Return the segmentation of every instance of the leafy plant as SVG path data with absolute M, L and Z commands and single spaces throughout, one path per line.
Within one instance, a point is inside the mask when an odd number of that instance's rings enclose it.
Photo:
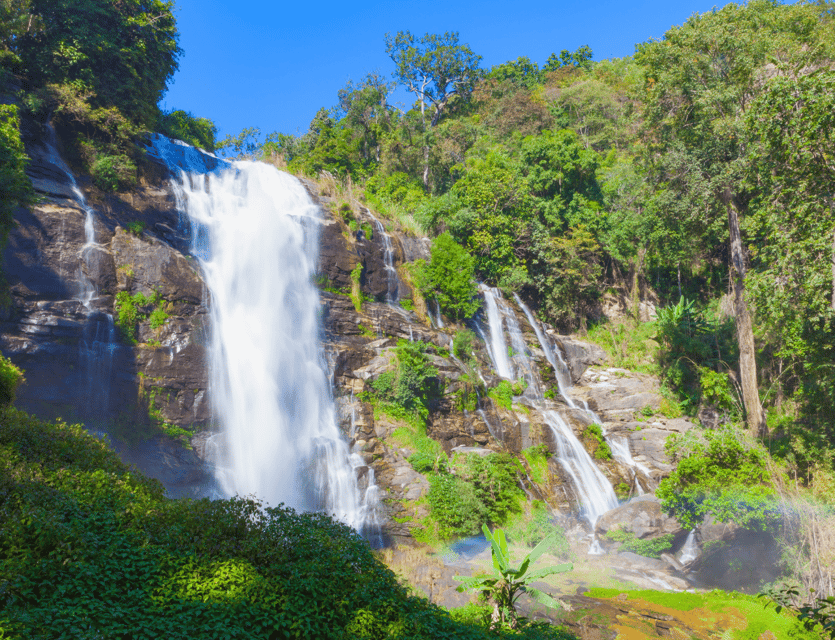
M 436 237 L 432 244 L 430 261 L 419 261 L 415 263 L 415 280 L 424 298 L 435 299 L 446 314 L 456 318 L 467 318 L 473 315 L 480 307 L 475 280 L 475 263 L 464 247 L 455 242 L 451 235 L 446 233 Z
M 363 300 L 361 288 L 361 277 L 363 269 L 362 263 L 358 263 L 352 270 L 350 274 L 352 285 L 350 297 L 357 313 L 361 312 L 362 308 L 362 302 Z
M 24 381 L 23 371 L 4 356 L 0 355 L 0 407 L 11 405 L 14 401 L 18 386 Z
M 549 537 L 540 542 L 523 560 L 518 569 L 512 566 L 506 538 L 503 529 L 496 529 L 492 534 L 487 526 L 483 524 L 482 531 L 490 543 L 494 570 L 493 575 L 483 576 L 453 576 L 461 584 L 457 591 L 478 590 L 482 596 L 493 604 L 492 625 L 495 628 L 506 625 L 514 630 L 518 625 L 518 616 L 515 608 L 517 599 L 524 593 L 544 605 L 555 608 L 559 608 L 559 603 L 551 596 L 530 586 L 530 583 L 548 576 L 573 569 L 573 565 L 569 563 L 529 571 L 531 564 L 537 560 L 553 542 Z
M 660 558 L 661 554 L 671 550 L 674 539 L 674 534 L 667 534 L 651 539 L 641 539 L 637 538 L 634 532 L 624 530 L 620 528 L 609 530 L 604 536 L 613 541 L 622 543 L 621 550 L 632 552 L 645 557 Z
M 612 453 L 610 448 L 603 435 L 602 430 L 599 424 L 591 424 L 586 427 L 582 433 L 583 439 L 593 447 L 593 457 L 598 460 L 608 460 L 612 459 Z

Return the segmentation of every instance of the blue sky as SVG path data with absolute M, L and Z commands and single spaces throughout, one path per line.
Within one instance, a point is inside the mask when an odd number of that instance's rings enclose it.
M 573 51 L 586 43 L 594 50 L 594 60 L 632 55 L 636 43 L 662 36 L 671 25 L 682 24 L 692 13 L 710 11 L 716 4 L 707 0 L 672 1 L 654 0 L 572 2 L 535 0 L 376 0 L 363 2 L 231 0 L 175 0 L 181 47 L 185 53 L 161 106 L 182 109 L 215 121 L 221 137 L 249 126 L 259 126 L 263 132 L 303 133 L 319 107 L 332 107 L 336 102 L 336 93 L 349 79 L 358 80 L 374 69 L 390 75 L 394 65 L 385 53 L 384 35 L 406 29 L 417 35 L 458 30 L 461 40 L 483 57 L 482 66 L 488 67 L 525 55 L 542 65 L 550 53 L 566 49 Z M 406 94 L 396 96 L 406 103 Z

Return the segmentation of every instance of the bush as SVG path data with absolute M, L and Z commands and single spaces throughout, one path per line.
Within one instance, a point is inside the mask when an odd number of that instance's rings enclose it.
M 426 411 L 441 392 L 437 369 L 433 366 L 426 352 L 429 345 L 421 341 L 412 342 L 401 339 L 395 349 L 396 370 L 384 372 L 375 380 L 371 382 L 375 395 L 382 400 L 395 403 L 408 411 Z
M 591 446 L 593 457 L 597 460 L 612 460 L 612 455 L 611 450 L 603 435 L 602 430 L 599 424 L 591 424 L 586 427 L 582 434 L 583 439 Z
M 457 332 L 453 340 L 453 351 L 454 355 L 463 361 L 469 360 L 472 356 L 476 338 L 474 333 L 468 329 L 462 329 Z
M 8 359 L 0 354 L 0 407 L 9 406 L 14 402 L 18 386 L 24 381 L 23 372 Z
M 674 534 L 666 534 L 657 538 L 649 539 L 640 539 L 632 532 L 628 532 L 621 529 L 614 529 L 607 532 L 605 537 L 613 541 L 622 543 L 621 550 L 632 552 L 645 557 L 660 558 L 661 554 L 671 550 L 674 539 Z
M 475 261 L 463 247 L 455 242 L 451 235 L 444 233 L 433 240 L 429 262 L 416 261 L 416 282 L 424 299 L 435 299 L 446 314 L 456 318 L 469 318 L 480 308 L 475 281 Z
M 672 435 L 664 448 L 678 463 L 670 476 L 660 482 L 656 494 L 662 501 L 662 509 L 667 513 L 673 515 L 688 529 L 697 526 L 709 511 L 720 521 L 732 520 L 745 528 L 761 530 L 779 518 L 779 509 L 766 465 L 768 455 L 762 448 L 747 441 L 743 433 L 733 426 L 715 430 L 692 429 L 683 436 Z
M 182 110 L 175 110 L 167 112 L 161 112 L 157 127 L 159 132 L 169 137 L 183 141 L 191 145 L 210 152 L 215 151 L 217 131 L 216 125 L 209 118 L 195 117 L 192 113 Z
M 112 192 L 129 189 L 136 185 L 137 180 L 136 175 L 137 168 L 133 161 L 122 153 L 118 155 L 97 155 L 90 168 L 91 177 L 95 185 L 103 191 Z
M 218 638 L 388 638 L 484 640 L 497 636 L 478 623 L 456 622 L 442 609 L 409 594 L 354 530 L 320 513 L 300 514 L 284 506 L 268 508 L 252 499 L 211 500 L 166 500 L 162 486 L 123 465 L 105 443 L 89 435 L 79 425 L 48 424 L 10 408 L 0 409 L 0 552 L 3 580 L 0 613 L 0 628 L 8 639 L 163 637 L 175 640 Z

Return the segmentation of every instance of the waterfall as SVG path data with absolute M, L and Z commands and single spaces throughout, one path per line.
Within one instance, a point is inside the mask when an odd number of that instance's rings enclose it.
M 95 236 L 95 211 L 88 203 L 72 172 L 59 153 L 57 137 L 53 125 L 48 121 L 46 126 L 47 130 L 46 148 L 49 161 L 63 172 L 67 178 L 76 202 L 85 213 L 84 229 L 85 242 L 81 249 L 77 271 L 78 288 L 74 297 L 86 310 L 87 319 L 79 346 L 79 364 L 84 377 L 84 386 L 81 410 L 88 428 L 100 429 L 106 426 L 110 418 L 110 401 L 114 356 L 118 348 L 112 315 L 96 311 L 91 304 L 98 292 L 87 274 L 98 275 L 100 256 Z
M 312 283 L 318 252 L 320 211 L 297 179 L 261 162 L 221 162 L 179 142 L 155 136 L 152 152 L 180 174 L 172 183 L 191 225 L 192 252 L 199 260 L 210 295 L 211 339 L 209 347 L 210 385 L 214 414 L 222 430 L 215 461 L 217 479 L 226 495 L 254 495 L 272 506 L 282 502 L 297 509 L 326 511 L 366 535 L 375 529 L 379 500 L 372 473 L 358 453 L 352 452 L 339 431 L 320 339 L 318 291 Z M 364 490 L 360 488 L 359 477 L 364 477 Z
M 544 399 L 539 390 L 539 381 L 529 357 L 515 313 L 502 299 L 500 292 L 496 289 L 481 285 L 487 311 L 489 335 L 488 351 L 496 371 L 503 377 L 512 379 L 514 369 L 512 365 L 517 364 L 516 370 L 522 371 L 532 393 L 533 400 L 553 434 L 557 449 L 556 458 L 570 480 L 581 504 L 583 514 L 593 527 L 600 515 L 618 505 L 617 498 L 611 485 L 581 444 L 572 430 L 559 413 L 545 408 Z M 545 347 L 545 341 L 538 327 L 532 323 L 548 358 L 549 349 Z M 509 334 L 513 351 L 512 360 L 508 353 L 505 333 Z M 555 362 L 553 353 L 550 349 L 549 362 Z M 523 306 L 528 318 L 532 320 L 530 312 Z
M 695 529 L 690 531 L 677 559 L 683 566 L 699 557 L 700 551 L 695 534 Z
M 499 312 L 498 301 L 500 294 L 498 290 L 482 284 L 480 288 L 484 296 L 487 313 L 488 327 L 490 336 L 489 340 L 485 340 L 490 358 L 498 375 L 507 379 L 513 379 L 513 371 L 508 353 L 508 347 L 505 341 L 502 318 Z
M 374 228 L 376 234 L 382 238 L 384 249 L 384 264 L 387 276 L 387 290 L 385 302 L 391 304 L 396 303 L 399 299 L 399 280 L 396 269 L 393 264 L 394 252 L 390 235 L 385 230 L 382 224 L 371 212 L 367 210 L 368 215 L 372 220 Z
M 627 437 L 613 437 L 608 435 L 599 417 L 596 413 L 590 410 L 586 402 L 581 409 L 565 391 L 571 386 L 571 378 L 567 367 L 558 348 L 554 348 L 549 340 L 547 340 L 538 323 L 527 306 L 521 300 L 518 295 L 514 293 L 515 300 L 526 315 L 530 325 L 534 330 L 547 359 L 553 368 L 558 385 L 560 394 L 568 406 L 583 413 L 596 424 L 600 425 L 603 436 L 609 446 L 615 459 L 632 470 L 634 475 L 639 495 L 643 495 L 644 491 L 638 479 L 637 471 L 643 472 L 648 479 L 652 477 L 649 468 L 635 461 L 631 454 Z

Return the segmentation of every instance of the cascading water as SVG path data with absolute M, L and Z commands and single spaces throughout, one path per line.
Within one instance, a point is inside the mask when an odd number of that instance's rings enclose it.
M 488 322 L 489 340 L 485 340 L 490 357 L 497 375 L 507 379 L 513 379 L 514 374 L 508 354 L 508 348 L 504 338 L 504 332 L 502 318 L 499 312 L 498 301 L 500 294 L 497 290 L 482 284 L 480 288 L 484 296 Z
M 560 353 L 559 349 L 554 347 L 544 334 L 530 310 L 523 302 L 518 295 L 514 293 L 515 300 L 525 314 L 530 325 L 534 330 L 547 359 L 554 370 L 560 394 L 568 406 L 583 413 L 588 418 L 596 424 L 600 425 L 602 433 L 612 452 L 613 457 L 619 462 L 632 470 L 639 496 L 645 493 L 638 477 L 637 471 L 641 471 L 647 478 L 651 478 L 650 470 L 645 466 L 635 461 L 631 454 L 628 441 L 625 437 L 617 437 L 609 436 L 596 413 L 590 410 L 585 402 L 583 407 L 578 407 L 571 397 L 565 392 L 571 385 L 571 379 L 566 365 Z
M 384 264 L 387 276 L 387 290 L 385 302 L 391 304 L 396 303 L 399 299 L 399 280 L 396 269 L 393 262 L 394 258 L 394 251 L 390 235 L 385 230 L 381 222 L 368 210 L 368 214 L 372 220 L 374 228 L 374 232 L 383 239 L 384 253 Z
M 87 427 L 96 430 L 105 428 L 110 418 L 110 396 L 114 357 L 118 347 L 112 315 L 96 311 L 92 304 L 98 293 L 88 274 L 98 275 L 100 252 L 95 236 L 95 211 L 88 203 L 72 172 L 59 153 L 56 133 L 50 122 L 47 122 L 46 148 L 49 161 L 65 174 L 76 202 L 85 213 L 85 241 L 80 253 L 76 277 L 77 289 L 74 296 L 85 308 L 87 319 L 79 346 L 79 362 L 84 378 L 83 401 L 79 404 Z
M 297 509 L 325 511 L 367 535 L 375 535 L 379 500 L 372 472 L 357 453 L 352 453 L 339 431 L 320 344 L 319 297 L 312 280 L 317 258 L 320 212 L 298 180 L 261 162 L 220 162 L 184 144 L 157 136 L 152 151 L 180 175 L 172 181 L 191 224 L 193 254 L 199 259 L 211 298 L 210 385 L 215 415 L 223 430 L 217 446 L 216 476 L 226 495 L 254 495 L 272 505 L 283 502 Z M 364 476 L 364 491 L 358 483 L 359 475 Z
M 487 311 L 490 339 L 488 351 L 498 374 L 511 379 L 514 371 L 507 349 L 504 326 L 508 327 L 513 353 L 513 362 L 518 364 L 517 369 L 521 370 L 529 386 L 535 403 L 539 405 L 541 414 L 553 433 L 557 448 L 557 460 L 569 478 L 580 501 L 584 515 L 593 527 L 600 515 L 618 505 L 617 498 L 611 485 L 591 458 L 561 415 L 556 411 L 545 408 L 542 395 L 538 390 L 539 384 L 525 346 L 516 316 L 512 308 L 504 303 L 498 290 L 481 285 Z M 538 327 L 534 326 L 538 336 L 542 335 Z

